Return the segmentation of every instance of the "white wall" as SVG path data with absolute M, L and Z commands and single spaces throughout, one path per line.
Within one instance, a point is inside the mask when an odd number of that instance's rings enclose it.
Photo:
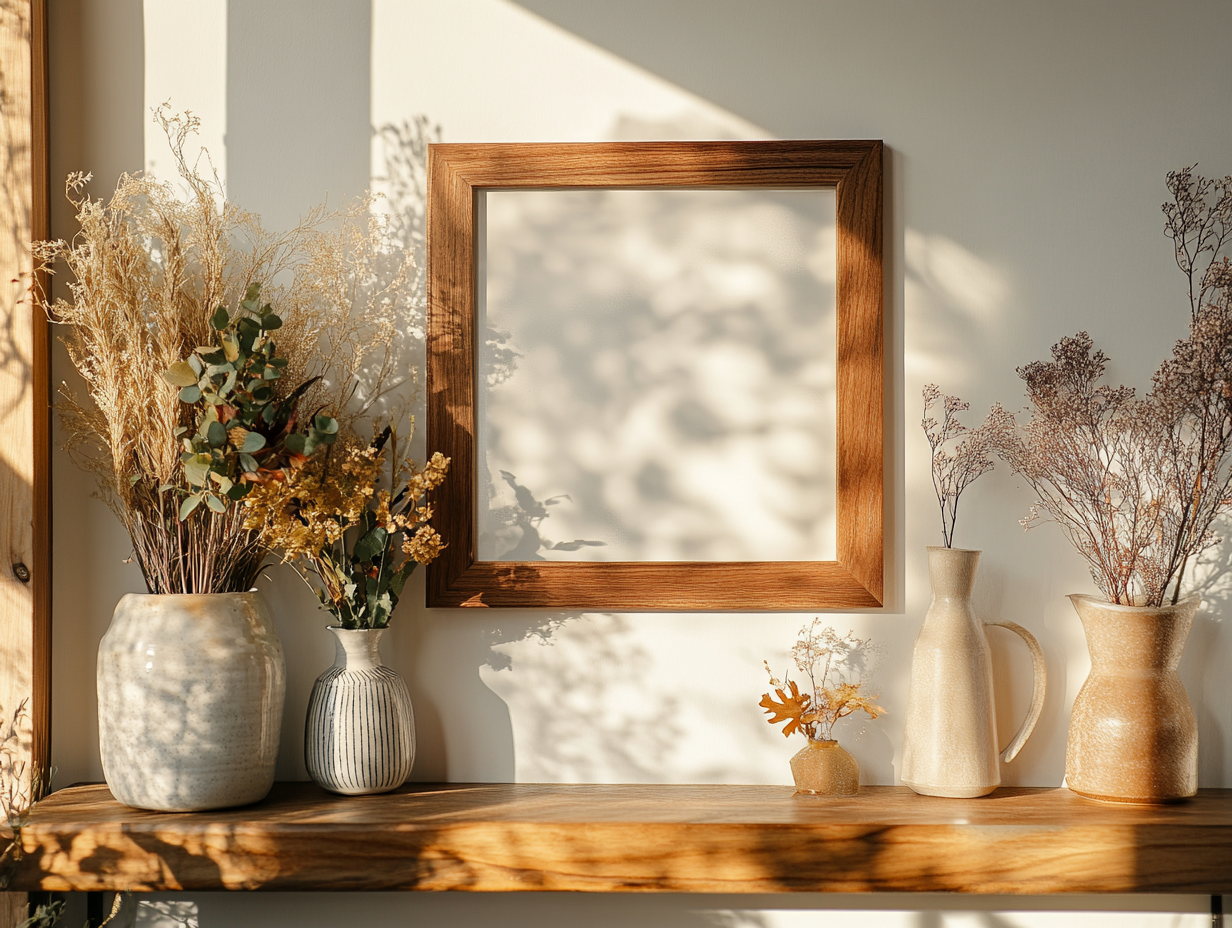
M 769 2 L 424 0 L 59 0 L 52 4 L 52 177 L 90 169 L 103 196 L 121 171 L 167 163 L 148 125 L 148 107 L 168 100 L 207 119 L 203 137 L 236 200 L 281 227 L 324 198 L 335 204 L 362 192 L 382 170 L 383 153 L 369 129 L 425 113 L 451 142 L 689 138 L 882 138 L 888 146 L 886 216 L 888 273 L 888 609 L 831 619 L 887 645 L 879 682 L 889 717 L 841 731 L 869 783 L 896 783 L 912 640 L 929 601 L 923 547 L 937 541 L 918 403 L 922 384 L 934 380 L 981 412 L 995 400 L 1016 406 L 1022 394 L 1013 368 L 1043 355 L 1058 337 L 1086 328 L 1113 359 L 1112 376 L 1141 386 L 1185 327 L 1183 293 L 1159 214 L 1165 172 L 1196 162 L 1205 174 L 1232 174 L 1232 6 L 1220 0 L 1187 3 Z M 410 681 L 419 727 L 418 780 L 789 783 L 790 744 L 766 723 L 756 703 L 765 686 L 761 659 L 781 664 L 807 614 L 661 615 L 425 610 L 420 585 L 403 601 L 386 656 Z M 382 926 L 415 917 L 427 924 L 682 922 L 686 924 L 1079 924 L 1071 914 L 945 915 L 926 896 L 870 901 L 919 915 L 827 915 L 871 900 L 526 898 L 508 901 L 408 896 L 305 905 L 292 899 L 202 899 L 205 924 L 327 924 L 357 915 Z M 1082 565 L 1053 528 L 1020 532 L 1029 496 L 1002 467 L 966 495 L 956 543 L 984 550 L 976 596 L 982 615 L 1016 620 L 1038 636 L 1049 662 L 1049 698 L 1036 734 L 1004 775 L 1006 784 L 1060 784 L 1068 710 L 1089 666 L 1080 628 L 1063 594 L 1092 589 Z M 54 757 L 61 784 L 100 778 L 93 691 L 93 654 L 120 594 L 142 588 L 121 531 L 83 476 L 60 454 L 55 461 Z M 1232 787 L 1232 639 L 1225 592 L 1214 588 L 1192 634 L 1182 672 L 1200 718 L 1200 785 Z M 290 684 L 279 776 L 301 777 L 302 717 L 309 687 L 333 653 L 313 599 L 284 571 L 266 587 L 287 652 Z M 1030 694 L 1030 664 L 1013 637 L 993 630 L 1001 728 L 1015 727 Z M 1107 916 L 1089 924 L 1178 924 L 1168 916 Z M 1062 900 L 1062 907 L 1141 907 L 1139 900 Z M 1201 910 L 1205 899 L 1164 900 L 1171 912 Z M 71 235 L 71 215 L 58 205 L 52 233 Z M 978 905 L 1011 911 L 1027 903 L 993 898 Z

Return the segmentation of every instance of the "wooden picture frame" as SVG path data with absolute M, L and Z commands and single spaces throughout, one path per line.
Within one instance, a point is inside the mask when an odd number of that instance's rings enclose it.
M 540 144 L 435 144 L 429 149 L 427 237 L 427 445 L 452 459 L 451 474 L 436 494 L 437 522 L 448 546 L 427 574 L 427 606 L 522 607 L 629 611 L 674 610 L 769 611 L 879 607 L 883 599 L 883 367 L 882 144 L 879 140 Z M 598 188 L 835 188 L 837 231 L 837 325 L 836 560 L 830 561 L 686 562 L 479 561 L 476 557 L 476 342 L 480 197 L 488 190 Z

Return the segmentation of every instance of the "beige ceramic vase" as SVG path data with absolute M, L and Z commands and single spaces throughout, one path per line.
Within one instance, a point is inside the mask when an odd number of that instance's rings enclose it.
M 854 757 L 834 740 L 811 741 L 791 759 L 790 764 L 798 793 L 805 793 L 823 796 L 849 796 L 857 793 L 859 786 L 858 764 Z
M 1074 702 L 1067 741 L 1066 786 L 1087 798 L 1116 802 L 1159 803 L 1193 796 L 1197 789 L 1198 734 L 1195 714 L 1176 669 L 1201 599 L 1195 595 L 1175 605 L 1156 607 L 1119 605 L 1079 594 L 1069 596 L 1082 622 L 1091 658 L 1091 671 Z
M 1046 668 L 1037 640 L 1021 626 L 1007 621 L 986 623 L 1007 628 L 1022 637 L 1033 654 L 1034 686 L 1031 706 L 1022 726 L 1003 753 L 998 749 L 991 654 L 982 623 L 971 608 L 971 597 L 980 551 L 930 546 L 927 550 L 933 598 L 914 647 L 904 738 L 901 781 L 919 794 L 966 799 L 986 795 L 1001 785 L 999 761 L 1010 762 L 1029 738 L 1042 710 L 1046 686 Z
M 284 654 L 263 596 L 254 592 L 217 594 L 126 594 L 118 603 L 110 626 L 99 645 L 97 668 L 100 749 L 104 777 L 115 799 L 131 807 L 162 811 L 194 811 L 242 805 L 261 800 L 272 786 L 278 749 L 285 688 Z

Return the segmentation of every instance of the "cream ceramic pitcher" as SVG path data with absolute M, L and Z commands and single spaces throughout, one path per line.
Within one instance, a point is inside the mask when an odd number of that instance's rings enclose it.
M 933 598 L 914 647 L 904 738 L 901 781 L 919 794 L 966 799 L 986 795 L 1001 785 L 999 761 L 1011 762 L 1031 735 L 1043 707 L 1046 684 L 1046 666 L 1038 642 L 1025 628 L 1008 621 L 986 623 L 1006 627 L 1023 638 L 1031 652 L 1034 665 L 1034 686 L 1031 706 L 1022 727 L 1003 752 L 998 749 L 991 657 L 983 623 L 973 614 L 971 595 L 980 551 L 930 546 L 927 550 Z

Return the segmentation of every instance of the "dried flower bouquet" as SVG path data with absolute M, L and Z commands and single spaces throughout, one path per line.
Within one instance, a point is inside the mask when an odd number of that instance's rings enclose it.
M 864 711 L 871 720 L 887 713 L 875 700 L 879 697 L 862 692 L 866 684 L 860 677 L 868 668 L 869 658 L 876 650 L 869 640 L 856 638 L 852 632 L 840 637 L 831 627 L 819 628 L 820 620 L 815 618 L 810 625 L 801 629 L 799 639 L 792 649 L 792 656 L 798 670 L 809 679 L 810 691 L 802 692 L 786 673 L 781 681 L 764 662 L 777 699 L 765 693 L 759 704 L 769 716 L 770 725 L 786 721 L 783 731 L 785 738 L 796 732 L 802 732 L 810 742 L 833 740 L 833 728 L 836 722 L 858 711 Z
M 1212 525 L 1232 504 L 1232 264 L 1223 253 L 1232 236 L 1232 176 L 1212 181 L 1193 174 L 1192 167 L 1166 177 L 1172 200 L 1164 204 L 1165 232 L 1173 240 L 1177 265 L 1188 280 L 1190 330 L 1154 374 L 1150 392 L 1139 398 L 1131 387 L 1100 384 L 1108 359 L 1085 331 L 1056 343 L 1050 361 L 1037 361 L 1019 368 L 1031 406 L 1025 425 L 1000 406 L 992 414 L 998 453 L 1035 491 L 1038 501 L 1022 524 L 1028 529 L 1043 519 L 1056 522 L 1087 562 L 1097 587 L 1112 603 L 1155 606 L 1178 602 L 1199 555 L 1218 541 Z
M 283 481 L 269 481 L 258 486 L 248 499 L 249 525 L 265 530 L 267 539 L 281 551 L 343 629 L 386 628 L 407 581 L 416 566 L 432 562 L 445 544 L 430 522 L 434 512 L 425 497 L 445 479 L 450 460 L 437 453 L 420 470 L 404 455 L 392 428 L 386 427 L 371 443 L 363 444 L 355 434 L 348 434 L 342 442 Z
M 73 240 L 36 243 L 36 261 L 49 273 L 66 266 L 68 297 L 50 303 L 49 316 L 68 331 L 64 343 L 84 384 L 85 398 L 66 383 L 59 404 L 66 448 L 79 464 L 96 475 L 100 493 L 125 525 L 150 593 L 240 592 L 250 589 L 270 545 L 263 527 L 254 525 L 240 500 L 261 477 L 281 478 L 341 426 L 376 403 L 399 374 L 394 350 L 412 301 L 413 260 L 405 250 L 390 247 L 382 225 L 363 202 L 339 215 L 316 209 L 289 233 L 270 234 L 255 216 L 225 199 L 218 178 L 186 160 L 185 148 L 198 120 L 160 110 L 154 116 L 167 134 L 182 190 L 144 175 L 123 175 L 107 203 L 84 195 L 89 175 L 71 175 L 66 188 L 82 229 Z M 254 411 L 278 418 L 255 429 L 243 416 Z M 250 467 L 257 451 L 267 460 Z M 219 369 L 231 364 L 234 381 Z M 255 431 L 267 442 L 257 449 Z M 249 307 L 261 295 L 265 305 Z

